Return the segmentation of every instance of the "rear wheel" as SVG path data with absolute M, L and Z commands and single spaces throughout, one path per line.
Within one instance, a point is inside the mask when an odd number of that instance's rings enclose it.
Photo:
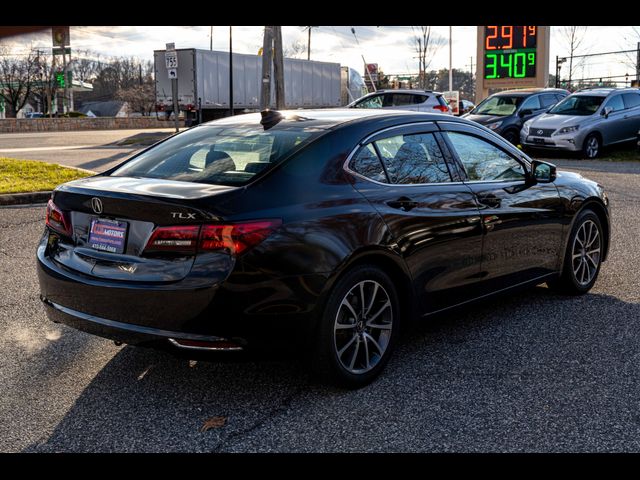
M 313 368 L 323 381 L 350 388 L 357 388 L 368 384 L 378 376 L 386 364 L 393 350 L 398 333 L 399 321 L 399 306 L 396 291 L 388 275 L 376 267 L 367 265 L 362 265 L 354 268 L 338 281 L 328 299 L 319 327 L 313 358 Z
M 591 159 L 595 158 L 599 155 L 601 148 L 601 143 L 600 139 L 598 135 L 591 133 L 585 140 L 583 146 L 583 153 L 584 157 Z
M 602 228 L 599 218 L 592 210 L 587 209 L 579 213 L 571 233 L 567 247 L 561 276 L 556 280 L 547 282 L 549 287 L 562 293 L 578 295 L 588 292 L 593 286 L 599 273 L 603 251 L 603 235 Z

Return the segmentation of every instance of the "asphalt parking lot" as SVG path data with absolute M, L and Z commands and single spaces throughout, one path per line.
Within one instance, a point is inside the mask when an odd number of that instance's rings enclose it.
M 357 452 L 529 452 L 640 451 L 640 258 L 640 162 L 587 162 L 564 160 L 558 163 L 606 185 L 613 205 L 612 251 L 591 294 L 580 297 L 560 297 L 541 287 L 493 299 L 431 320 L 407 334 L 379 381 L 359 391 L 345 391 L 317 384 L 297 362 L 284 360 L 232 363 L 181 360 L 165 353 L 123 346 L 48 322 L 39 302 L 34 253 L 44 222 L 44 206 L 0 208 L 0 268 L 4 290 L 0 306 L 0 452 L 57 452 L 61 451 L 122 452 Z M 211 417 L 226 417 L 224 426 L 200 432 L 204 422 Z

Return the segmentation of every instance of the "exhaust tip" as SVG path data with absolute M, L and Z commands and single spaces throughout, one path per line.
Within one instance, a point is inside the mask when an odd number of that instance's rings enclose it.
M 169 342 L 174 346 L 183 349 L 206 351 L 242 351 L 243 347 L 232 341 L 223 338 L 211 341 L 203 340 L 197 340 L 177 339 L 169 338 Z

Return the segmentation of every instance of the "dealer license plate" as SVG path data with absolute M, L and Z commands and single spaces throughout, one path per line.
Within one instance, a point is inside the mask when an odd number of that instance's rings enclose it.
M 128 222 L 106 219 L 94 219 L 91 223 L 89 238 L 89 244 L 91 248 L 112 253 L 124 253 L 126 242 L 126 237 Z

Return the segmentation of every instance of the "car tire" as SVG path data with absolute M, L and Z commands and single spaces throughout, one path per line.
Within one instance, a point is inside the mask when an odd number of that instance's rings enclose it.
M 349 388 L 360 388 L 372 382 L 383 370 L 391 355 L 398 337 L 400 318 L 400 311 L 397 293 L 392 281 L 386 273 L 373 265 L 360 265 L 355 267 L 339 279 L 329 295 L 324 309 L 319 320 L 312 357 L 312 369 L 323 382 Z
M 597 158 L 601 151 L 602 147 L 600 138 L 597 134 L 593 133 L 587 136 L 584 141 L 582 151 L 584 158 L 591 159 Z
M 603 231 L 599 217 L 590 208 L 580 211 L 575 221 L 568 241 L 563 263 L 563 268 L 560 276 L 554 280 L 545 282 L 550 288 L 560 293 L 571 295 L 581 295 L 587 293 L 594 285 L 599 273 L 602 261 L 603 247 Z
M 502 134 L 503 138 L 513 145 L 518 145 L 519 143 L 519 137 L 518 132 L 512 129 L 508 130 Z

